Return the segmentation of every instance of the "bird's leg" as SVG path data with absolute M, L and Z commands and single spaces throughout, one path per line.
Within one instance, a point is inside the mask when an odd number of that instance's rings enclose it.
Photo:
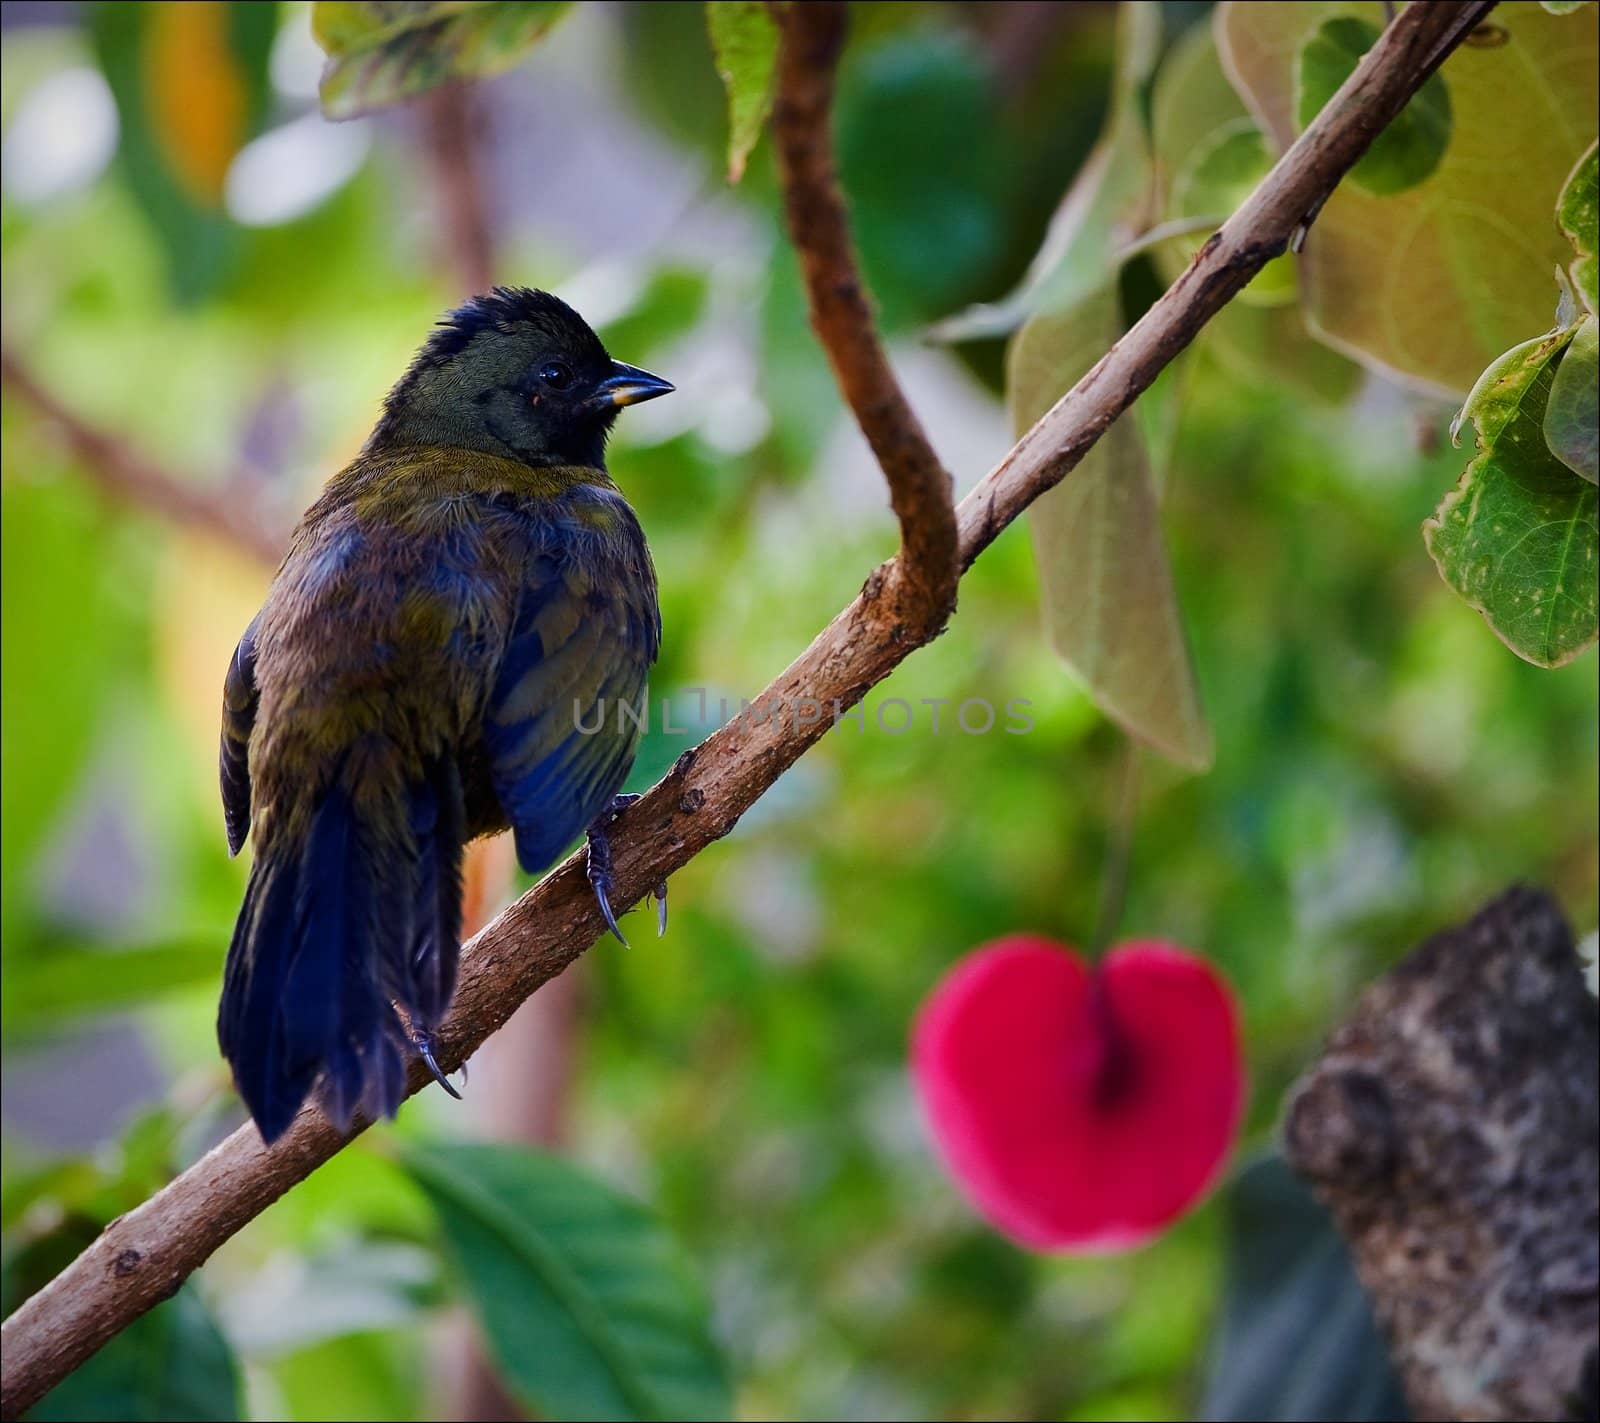
M 610 896 L 615 887 L 609 831 L 620 812 L 641 798 L 637 793 L 617 795 L 588 828 L 586 834 L 588 847 L 587 875 L 603 917 L 609 929 L 623 945 L 627 947 L 627 941 L 619 927 L 610 902 Z M 655 887 L 653 893 L 657 903 L 658 936 L 665 933 L 667 918 L 667 887 L 664 881 Z
M 433 1049 L 433 1034 L 427 1029 L 413 1028 L 413 1044 L 435 1080 L 449 1095 L 457 1100 L 463 1100 L 461 1092 L 455 1088 L 438 1064 Z

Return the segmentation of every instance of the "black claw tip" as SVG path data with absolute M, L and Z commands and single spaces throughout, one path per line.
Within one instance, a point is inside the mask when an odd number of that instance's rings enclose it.
M 419 1037 L 416 1043 L 417 1050 L 436 1082 L 455 1100 L 464 1100 L 460 1091 L 455 1088 L 438 1064 L 434 1056 L 431 1042 L 425 1037 Z
M 618 924 L 614 914 L 605 888 L 597 883 L 593 886 L 596 899 L 604 919 L 609 929 L 619 942 L 625 947 L 629 945 Z
M 668 920 L 667 884 L 663 883 L 656 886 L 654 892 L 657 908 L 657 923 L 658 937 L 665 936 Z

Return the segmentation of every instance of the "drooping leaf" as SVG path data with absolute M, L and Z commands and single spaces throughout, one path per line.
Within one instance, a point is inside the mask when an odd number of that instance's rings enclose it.
M 345 119 L 413 98 L 444 83 L 489 77 L 512 67 L 569 9 L 564 0 L 391 0 L 316 0 L 312 12 L 313 34 L 329 58 L 320 83 L 323 112 L 331 119 Z
M 203 298 L 226 277 L 236 255 L 237 231 L 223 209 L 224 180 L 233 157 L 263 126 L 271 105 L 268 69 L 277 16 L 275 4 L 234 5 L 212 0 L 172 3 L 159 0 L 96 4 L 90 12 L 90 35 L 119 112 L 119 162 L 133 195 L 160 239 L 173 291 L 182 302 Z
M 1401 192 L 1425 180 L 1439 166 L 1451 138 L 1452 116 L 1449 88 L 1443 76 L 1437 72 L 1429 78 L 1397 116 L 1378 135 L 1347 177 L 1349 181 L 1377 196 Z M 1364 54 L 1375 44 L 1381 33 L 1378 27 L 1354 16 L 1337 16 L 1327 20 L 1302 45 L 1296 58 L 1296 114 L 1299 127 L 1305 129 L 1355 70 Z
M 1223 1305 L 1198 1416 L 1224 1423 L 1263 1419 L 1321 1419 L 1339 1423 L 1395 1423 L 1408 1417 L 1403 1392 L 1344 1242 L 1324 1210 L 1278 1156 L 1256 1160 L 1244 1170 L 1224 1198 L 1228 1223 L 1227 1276 Z
M 1600 31 L 1594 6 L 1572 17 L 1554 18 L 1535 5 L 1500 5 L 1490 19 L 1499 43 L 1462 45 L 1440 68 L 1451 95 L 1452 133 L 1441 162 L 1421 183 L 1384 196 L 1342 183 L 1316 218 L 1301 259 L 1304 306 L 1310 330 L 1353 358 L 1432 392 L 1454 395 L 1467 391 L 1487 364 L 1551 319 L 1550 268 L 1570 261 L 1571 251 L 1546 217 L 1575 161 L 1593 139 L 1600 70 Z M 1382 6 L 1354 0 L 1225 0 L 1214 14 L 1224 69 L 1279 151 L 1299 132 L 1295 87 L 1296 55 L 1329 19 L 1353 16 L 1377 27 L 1383 23 Z
M 1479 452 L 1424 527 L 1425 540 L 1442 576 L 1514 652 L 1539 666 L 1556 667 L 1570 661 L 1595 641 L 1597 633 L 1596 553 L 1600 545 L 1596 486 L 1581 479 L 1549 451 L 1542 428 L 1552 384 L 1573 332 L 1570 328 L 1521 344 L 1489 367 L 1472 391 L 1456 422 L 1473 421 Z
M 1549 449 L 1568 467 L 1592 483 L 1600 482 L 1600 473 L 1597 469 L 1597 446 L 1600 442 L 1600 404 L 1596 386 L 1600 379 L 1600 356 L 1596 316 L 1586 315 L 1579 324 L 1554 376 L 1542 426 Z
M 233 1354 L 195 1287 L 191 1283 L 135 1321 L 59 1383 L 24 1416 L 32 1423 L 213 1423 L 241 1418 L 240 1381 Z
M 1271 163 L 1254 122 L 1223 73 L 1210 26 L 1197 25 L 1187 31 L 1164 62 L 1155 82 L 1152 104 L 1152 140 L 1162 222 L 1205 217 L 1214 220 L 1229 215 Z M 1308 334 L 1298 303 L 1290 299 L 1298 290 L 1297 256 L 1287 255 L 1274 260 L 1203 328 L 1196 342 L 1242 381 L 1286 387 L 1303 396 L 1334 405 L 1352 396 L 1360 381 L 1359 368 Z M 1152 257 L 1166 280 L 1175 279 L 1209 235 L 1210 227 L 1160 243 Z
M 1578 255 L 1571 263 L 1570 270 L 1574 286 L 1591 314 L 1600 314 L 1600 301 L 1597 297 L 1597 283 L 1600 279 L 1600 209 L 1600 160 L 1597 156 L 1597 145 L 1592 143 L 1587 152 L 1576 164 L 1561 192 L 1557 209 L 1557 221 Z
M 1019 287 L 1000 301 L 976 306 L 939 325 L 934 334 L 941 340 L 961 341 L 1011 332 L 1033 313 L 1065 310 L 1116 279 L 1118 255 L 1135 240 L 1148 221 L 1151 205 L 1150 148 L 1140 98 L 1158 57 L 1161 31 L 1160 6 L 1145 0 L 1129 0 L 1118 9 L 1117 66 L 1109 116 L 1101 136 L 1054 215 L 1044 242 Z
M 55 1023 L 62 1019 L 141 1004 L 163 993 L 216 982 L 220 971 L 228 932 L 222 930 L 161 944 L 122 949 L 45 945 L 7 973 L 1 1020 L 7 1033 Z
M 647 1212 L 603 1183 L 554 1157 L 521 1148 L 488 1145 L 408 1146 L 404 1163 L 434 1203 L 444 1235 L 502 1376 L 515 1393 L 544 1414 L 565 1419 L 716 1419 L 729 1417 L 731 1402 L 723 1363 L 709 1332 L 708 1302 L 674 1241 Z
M 759 139 L 772 107 L 779 34 L 766 0 L 706 0 L 707 22 L 717 68 L 727 90 L 729 111 L 728 178 L 732 184 L 741 181 L 748 158 Z
M 1161 529 L 1158 499 L 1143 440 L 1136 422 L 1127 415 L 1115 422 L 1064 481 L 1035 502 L 1028 512 L 1048 634 L 1053 646 L 1102 710 L 1133 736 L 1183 766 L 1200 771 L 1211 764 L 1214 744 L 1200 704 Z M 1007 396 L 1014 430 L 1024 432 L 1099 359 L 1121 332 L 1116 292 L 1105 287 L 1066 312 L 1033 316 L 1015 336 L 1008 355 Z

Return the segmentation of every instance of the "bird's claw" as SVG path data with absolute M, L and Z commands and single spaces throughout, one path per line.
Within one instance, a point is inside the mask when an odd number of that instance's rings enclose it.
M 415 1047 L 436 1082 L 454 1099 L 463 1100 L 462 1093 L 455 1088 L 437 1062 L 434 1053 L 431 1033 L 423 1031 L 417 1033 L 414 1040 Z
M 604 921 L 620 943 L 627 948 L 627 941 L 620 928 L 610 902 L 610 893 L 614 886 L 611 849 L 606 829 L 620 807 L 614 802 L 588 829 L 587 876 Z
M 656 886 L 653 892 L 656 901 L 658 937 L 664 936 L 667 927 L 668 917 L 667 884 L 663 882 Z

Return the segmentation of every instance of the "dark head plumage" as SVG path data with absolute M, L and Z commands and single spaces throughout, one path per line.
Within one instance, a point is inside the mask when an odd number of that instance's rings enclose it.
M 369 449 L 403 444 L 479 449 L 532 464 L 603 468 L 604 444 L 620 407 L 671 391 L 671 384 L 611 358 L 599 338 L 574 308 L 543 290 L 502 286 L 476 296 L 449 312 L 438 324 L 384 402 L 384 412 L 368 443 Z
M 438 365 L 462 353 L 478 335 L 491 330 L 509 334 L 521 323 L 544 333 L 553 341 L 569 344 L 576 354 L 579 349 L 596 361 L 608 360 L 608 354 L 594 331 L 572 307 L 547 291 L 525 287 L 497 286 L 487 293 L 475 295 L 442 317 L 412 364 Z

